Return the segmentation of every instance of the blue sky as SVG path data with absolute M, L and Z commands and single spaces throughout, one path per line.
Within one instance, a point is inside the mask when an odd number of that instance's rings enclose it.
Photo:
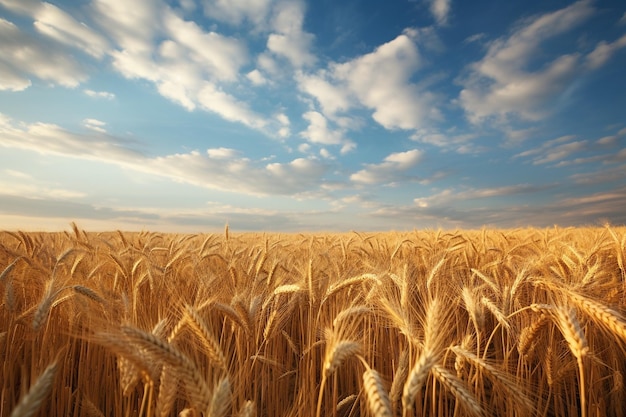
M 232 230 L 298 231 L 409 230 L 416 228 L 461 228 L 626 224 L 626 6 L 620 1 L 570 1 L 346 0 L 133 0 L 84 0 L 76 1 L 0 0 L 0 229 L 65 230 L 72 221 L 89 230 L 151 230 L 193 232 L 220 230 L 227 222 Z

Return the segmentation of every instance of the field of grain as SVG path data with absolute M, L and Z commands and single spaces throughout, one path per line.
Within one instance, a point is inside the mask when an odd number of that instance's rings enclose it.
M 323 234 L 242 234 L 182 235 L 151 233 L 90 233 L 73 226 L 69 233 L 0 232 L 0 416 L 300 416 L 623 416 L 625 400 L 626 314 L 626 229 L 608 227 L 590 228 Z

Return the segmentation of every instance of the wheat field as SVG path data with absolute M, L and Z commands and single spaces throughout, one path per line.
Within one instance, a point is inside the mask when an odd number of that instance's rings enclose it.
M 393 232 L 384 233 L 306 234 L 247 233 L 185 234 L 85 232 L 72 223 L 72 231 L 60 233 L 0 232 L 0 416 L 311 416 L 623 416 L 625 403 L 626 341 L 626 229 L 617 227 Z

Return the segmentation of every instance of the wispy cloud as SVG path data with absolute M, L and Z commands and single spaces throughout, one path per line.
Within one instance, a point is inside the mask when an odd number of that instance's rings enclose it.
M 39 200 L 44 199 L 57 199 L 74 200 L 81 199 L 87 195 L 83 192 L 71 190 L 61 187 L 56 184 L 36 179 L 32 175 L 19 171 L 6 169 L 0 172 L 0 194 L 8 196 L 26 197 L 26 198 Z
M 84 92 L 87 96 L 95 98 L 101 98 L 109 100 L 113 100 L 115 98 L 115 94 L 110 92 L 104 91 L 96 91 L 89 89 L 85 89 Z
M 514 115 L 527 120 L 537 120 L 543 118 L 548 111 L 545 106 L 546 102 L 563 91 L 569 84 L 581 66 L 579 53 L 562 54 L 554 57 L 536 70 L 530 69 L 544 42 L 569 31 L 593 15 L 595 11 L 589 0 L 582 0 L 562 9 L 521 22 L 517 29 L 509 36 L 491 42 L 485 58 L 471 65 L 468 77 L 463 82 L 463 88 L 460 94 L 460 102 L 471 122 L 478 123 L 489 117 Z
M 416 149 L 403 152 L 393 153 L 384 158 L 383 162 L 376 164 L 367 164 L 365 168 L 349 176 L 352 182 L 371 185 L 375 184 L 392 183 L 408 179 L 405 173 L 419 163 L 423 158 L 423 152 Z
M 620 36 L 620 38 L 613 42 L 609 43 L 605 41 L 601 41 L 595 48 L 593 51 L 586 56 L 586 65 L 591 69 L 596 69 L 604 65 L 611 57 L 614 54 L 620 49 L 626 47 L 626 35 Z
M 33 151 L 42 154 L 49 154 L 104 162 L 140 172 L 172 179 L 201 187 L 251 195 L 295 195 L 318 189 L 323 183 L 323 177 L 329 168 L 327 164 L 316 159 L 296 158 L 289 161 L 268 163 L 263 159 L 255 161 L 241 155 L 238 151 L 228 148 L 209 148 L 204 153 L 196 150 L 186 153 L 179 153 L 154 157 L 148 157 L 132 148 L 133 143 L 98 131 L 98 135 L 84 135 L 71 132 L 56 125 L 40 123 L 28 124 L 21 123 L 16 124 L 4 117 L 0 122 L 0 146 Z M 85 122 L 91 129 L 102 129 L 102 122 L 88 118 Z
M 45 81 L 49 81 L 68 87 L 76 87 L 87 78 L 87 73 L 77 61 L 71 57 L 66 55 L 63 51 L 54 45 L 44 45 L 33 38 L 28 34 L 23 32 L 13 23 L 4 19 L 0 18 L 0 37 L 2 41 L 0 45 L 0 89 L 18 91 L 24 90 L 30 86 L 31 82 L 26 73 Z
M 252 23 L 258 29 L 263 29 L 267 24 L 268 16 L 271 10 L 272 0 L 238 0 L 234 1 L 222 0 L 207 0 L 203 2 L 204 11 L 206 15 L 218 20 L 235 26 L 239 26 L 246 22 Z
M 89 118 L 83 120 L 83 125 L 87 128 L 93 131 L 100 133 L 106 133 L 106 128 L 105 130 L 106 123 L 102 121 L 95 119 Z
M 438 24 L 444 24 L 447 22 L 448 16 L 450 12 L 451 6 L 451 0 L 430 0 L 430 10 L 436 20 Z
M 477 200 L 491 198 L 495 198 L 520 194 L 532 193 L 544 190 L 550 186 L 537 186 L 529 184 L 518 184 L 516 185 L 506 186 L 491 188 L 486 188 L 459 190 L 450 188 L 433 195 L 414 199 L 415 206 L 423 208 L 437 209 L 452 205 L 456 202 L 462 201 L 467 202 L 473 200 Z
M 526 158 L 530 157 L 534 165 L 546 164 L 563 160 L 571 155 L 584 150 L 588 148 L 588 141 L 573 141 L 577 137 L 573 135 L 567 135 L 544 142 L 540 146 L 526 150 L 517 154 L 512 158 Z
M 109 44 L 105 37 L 94 31 L 84 23 L 78 22 L 70 15 L 54 5 L 47 3 L 42 3 L 34 15 L 35 20 L 34 25 L 37 30 L 47 36 L 61 43 L 77 48 L 98 59 L 102 58 L 109 49 Z
M 622 164 L 611 168 L 606 168 L 600 169 L 594 172 L 589 172 L 574 174 L 570 178 L 576 183 L 585 185 L 606 184 L 626 179 L 626 165 Z M 626 152 L 622 152 L 622 162 L 626 162 Z

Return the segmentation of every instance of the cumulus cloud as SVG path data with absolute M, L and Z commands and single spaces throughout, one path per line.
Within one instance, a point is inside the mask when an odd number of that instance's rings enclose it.
M 352 143 L 344 137 L 344 132 L 340 129 L 331 130 L 328 121 L 320 112 L 310 111 L 303 115 L 303 118 L 309 122 L 307 130 L 300 133 L 300 136 L 310 141 L 308 142 L 326 145 L 338 145 Z
M 418 164 L 423 158 L 423 152 L 416 149 L 403 152 L 393 153 L 384 158 L 383 162 L 376 164 L 367 164 L 365 168 L 355 173 L 350 176 L 351 181 L 356 183 L 373 185 L 374 184 L 393 183 L 412 178 L 406 176 L 406 172 Z
M 409 81 L 421 64 L 419 52 L 411 36 L 416 34 L 410 31 L 406 32 L 389 42 L 380 46 L 373 52 L 344 63 L 333 65 L 333 77 L 343 82 L 364 106 L 374 110 L 373 119 L 387 129 L 416 129 L 422 126 L 425 120 L 439 117 L 438 111 L 434 106 L 434 98 L 431 93 L 419 89 L 417 85 Z
M 513 114 L 527 120 L 538 120 L 546 115 L 545 103 L 565 90 L 579 69 L 581 59 L 578 53 L 566 54 L 555 57 L 536 70 L 530 69 L 535 62 L 535 57 L 542 55 L 541 47 L 542 43 L 569 31 L 591 16 L 595 12 L 589 0 L 582 0 L 562 9 L 536 17 L 521 24 L 510 36 L 496 40 L 490 44 L 486 56 L 481 60 L 471 65 L 469 75 L 463 82 L 463 88 L 460 94 L 460 102 L 471 122 L 478 123 L 491 116 L 505 116 Z
M 258 69 L 255 69 L 246 74 L 246 76 L 253 84 L 258 86 L 267 84 L 269 82 L 268 81 Z
M 268 37 L 267 45 L 267 49 L 276 55 L 287 59 L 294 67 L 299 68 L 312 65 L 316 63 L 317 59 L 311 51 L 314 39 L 313 35 L 303 30 L 304 12 L 305 6 L 304 2 L 298 0 L 294 1 L 288 1 L 284 0 L 277 3 L 274 9 L 274 14 L 271 25 L 273 30 Z
M 421 68 L 422 60 L 415 41 L 422 35 L 427 36 L 416 30 L 408 29 L 394 39 L 377 47 L 374 51 L 341 63 L 331 62 L 327 68 L 312 74 L 302 73 L 297 74 L 296 79 L 299 89 L 315 99 L 325 117 L 348 129 L 358 128 L 359 122 L 352 117 L 345 117 L 346 113 L 357 108 L 365 108 L 373 111 L 372 118 L 383 127 L 390 130 L 397 129 L 414 130 L 441 118 L 441 114 L 437 106 L 437 99 L 433 94 L 411 81 L 417 71 Z
M 339 112 L 345 112 L 356 104 L 351 101 L 350 93 L 346 87 L 340 84 L 334 83 L 328 79 L 332 79 L 332 75 L 328 75 L 328 71 L 321 71 L 316 74 L 307 74 L 299 73 L 296 78 L 298 83 L 299 89 L 304 92 L 315 98 L 319 104 L 323 113 L 328 117 L 334 117 Z

